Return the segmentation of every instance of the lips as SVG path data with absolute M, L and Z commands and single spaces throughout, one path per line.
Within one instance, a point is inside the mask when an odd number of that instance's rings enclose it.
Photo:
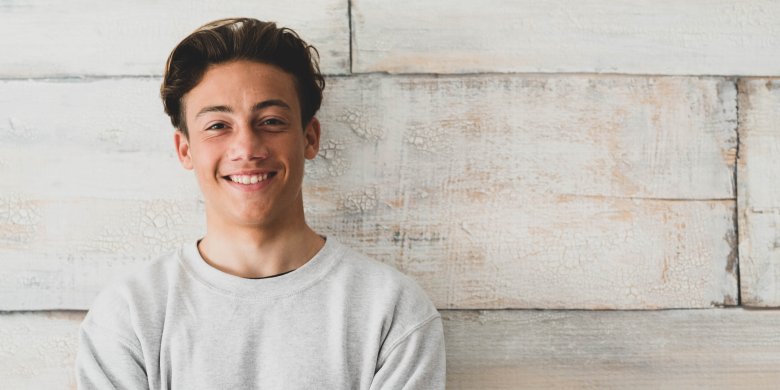
M 268 179 L 268 173 L 264 174 L 254 175 L 231 175 L 226 177 L 235 183 L 244 184 L 254 184 L 261 181 Z
M 274 170 L 269 172 L 242 173 L 240 173 L 223 176 L 223 178 L 233 183 L 244 185 L 252 185 L 260 183 L 272 178 L 277 174 Z

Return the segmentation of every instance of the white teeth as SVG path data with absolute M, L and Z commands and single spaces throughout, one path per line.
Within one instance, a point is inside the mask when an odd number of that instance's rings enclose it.
M 262 181 L 267 179 L 268 175 L 266 172 L 266 174 L 256 175 L 241 175 L 229 176 L 230 180 L 236 183 L 248 185 L 249 184 L 255 184 Z

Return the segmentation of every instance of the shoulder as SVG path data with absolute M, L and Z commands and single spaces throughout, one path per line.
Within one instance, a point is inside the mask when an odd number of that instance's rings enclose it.
M 425 292 L 415 280 L 390 266 L 370 258 L 354 250 L 345 247 L 340 250 L 342 257 L 335 273 L 342 275 L 335 279 L 349 288 L 350 304 L 360 315 L 358 320 L 363 327 L 379 331 L 379 344 L 376 350 L 377 366 L 384 366 L 394 353 L 400 356 L 412 356 L 405 353 L 410 350 L 413 355 L 426 354 L 436 355 L 435 361 L 443 366 L 443 331 L 441 317 L 434 305 Z M 414 359 L 424 359 L 421 355 Z
M 97 295 L 90 307 L 84 322 L 105 329 L 123 333 L 140 331 L 142 320 L 152 318 L 159 312 L 164 312 L 164 307 L 171 281 L 180 272 L 178 265 L 179 249 L 157 257 L 153 260 L 136 268 L 128 274 L 109 281 Z
M 364 303 L 384 308 L 389 311 L 393 321 L 404 327 L 413 327 L 434 317 L 438 317 L 438 312 L 426 293 L 414 279 L 391 266 L 378 261 L 340 243 L 336 243 L 340 257 L 339 266 L 335 271 L 335 277 L 341 280 L 349 290 L 350 296 L 367 301 Z

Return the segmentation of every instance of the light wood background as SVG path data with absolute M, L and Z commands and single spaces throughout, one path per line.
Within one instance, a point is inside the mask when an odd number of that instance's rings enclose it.
M 423 286 L 444 316 L 448 361 L 448 389 L 579 388 L 778 388 L 780 377 L 780 103 L 780 1 L 740 1 L 423 1 L 337 0 L 294 2 L 87 1 L 59 2 L 28 0 L 0 3 L 0 125 L 0 377 L 9 389 L 71 389 L 78 326 L 98 291 L 117 277 L 203 233 L 203 206 L 193 177 L 178 166 L 172 143 L 172 130 L 157 95 L 167 51 L 198 25 L 216 18 L 241 15 L 277 21 L 296 30 L 319 49 L 328 83 L 321 113 L 324 140 L 320 155 L 306 167 L 305 196 L 308 219 L 315 228 L 411 275 Z

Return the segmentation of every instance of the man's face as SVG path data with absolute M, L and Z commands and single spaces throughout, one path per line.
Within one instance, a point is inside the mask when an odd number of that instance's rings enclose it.
M 303 213 L 301 189 L 305 159 L 313 159 L 318 152 L 320 131 L 316 118 L 303 128 L 298 97 L 293 76 L 274 66 L 250 61 L 236 61 L 210 67 L 199 84 L 184 96 L 183 103 L 189 140 L 177 131 L 174 137 L 179 159 L 183 166 L 194 171 L 205 199 L 209 226 L 252 226 L 270 228 L 291 224 L 303 223 Z

